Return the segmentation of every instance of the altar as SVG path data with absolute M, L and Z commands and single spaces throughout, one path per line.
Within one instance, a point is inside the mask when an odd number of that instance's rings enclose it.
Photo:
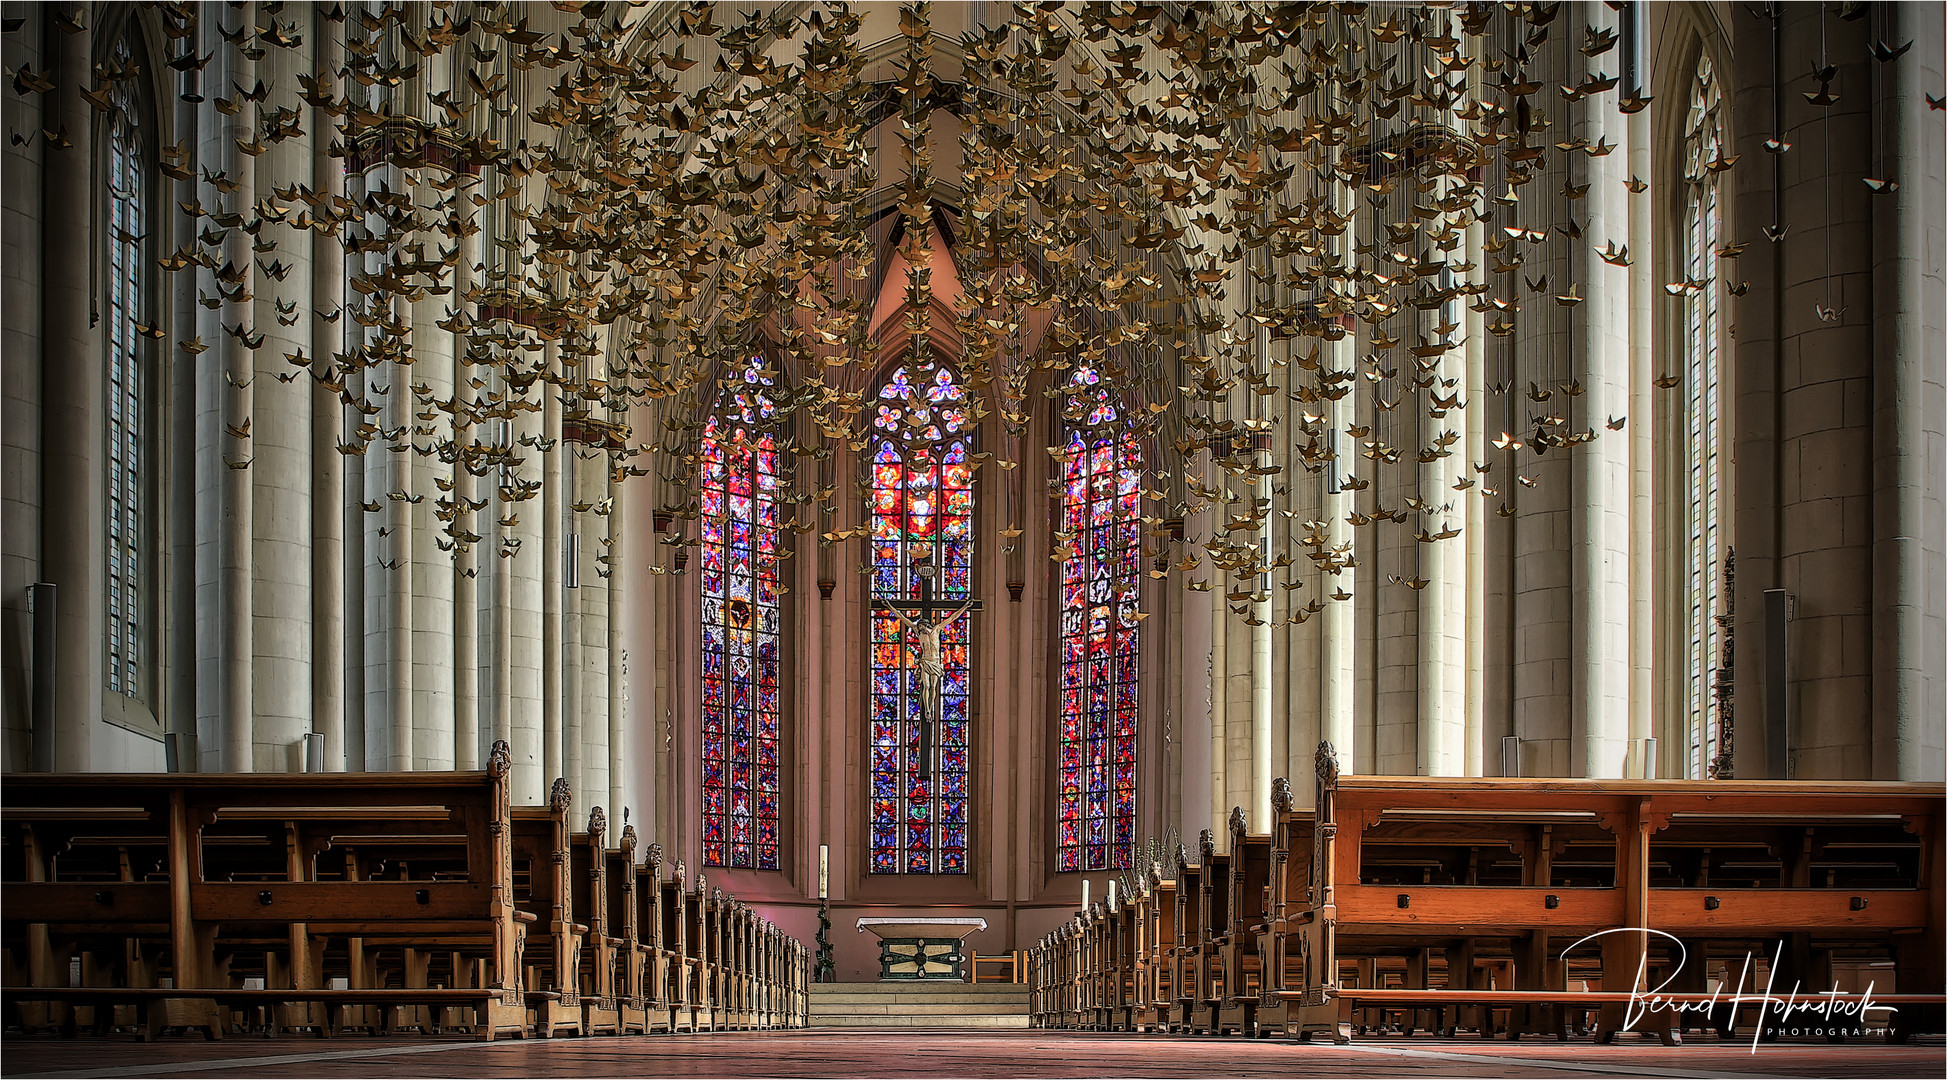
M 985 918 L 911 917 L 858 918 L 857 927 L 859 933 L 872 932 L 880 939 L 880 981 L 911 980 L 966 981 L 969 960 L 964 948 L 964 939 L 971 934 L 988 928 Z

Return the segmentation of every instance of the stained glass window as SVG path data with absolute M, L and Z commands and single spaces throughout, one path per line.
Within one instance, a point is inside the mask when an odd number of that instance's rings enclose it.
M 140 324 L 155 321 L 148 299 L 149 234 L 146 135 L 141 121 L 144 103 L 133 87 L 140 79 L 118 79 L 111 97 L 113 112 L 106 147 L 106 247 L 104 292 L 107 390 L 106 565 L 106 691 L 134 698 L 146 695 L 147 645 L 153 602 L 150 575 L 149 513 L 154 477 L 149 455 L 149 367 L 156 361 Z M 132 30 L 115 45 L 114 63 L 125 70 L 134 65 Z
M 875 609 L 870 615 L 870 864 L 873 874 L 966 874 L 970 789 L 969 688 L 969 613 L 953 618 L 942 631 L 943 689 L 932 760 L 922 767 L 918 654 L 896 615 Z M 931 597 L 958 603 L 970 595 L 973 542 L 972 432 L 964 390 L 943 366 L 911 371 L 896 368 L 880 391 L 871 454 L 871 596 L 875 602 L 915 600 L 921 595 L 921 576 L 914 573 L 915 563 L 935 567 Z
M 1061 563 L 1059 648 L 1061 673 L 1058 748 L 1057 865 L 1062 872 L 1130 867 L 1135 841 L 1141 533 L 1140 528 L 1141 452 L 1139 443 L 1119 423 L 1113 397 L 1094 370 L 1084 368 L 1071 376 L 1067 412 L 1071 427 L 1066 444 L 1060 533 Z
M 780 733 L 779 670 L 779 459 L 774 435 L 765 429 L 772 416 L 771 379 L 755 361 L 727 391 L 716 416 L 705 427 L 701 449 L 701 548 L 703 844 L 705 865 L 776 870 L 779 866 Z
M 1723 635 L 1716 619 L 1720 613 L 1725 542 L 1722 521 L 1723 486 L 1720 418 L 1720 373 L 1722 366 L 1723 318 L 1715 268 L 1722 239 L 1717 173 L 1710 168 L 1725 152 L 1720 92 L 1708 56 L 1699 60 L 1686 122 L 1683 322 L 1686 352 L 1683 405 L 1686 511 L 1679 518 L 1686 529 L 1680 541 L 1687 588 L 1685 710 L 1691 737 L 1685 775 L 1696 780 L 1712 775 L 1720 737 L 1712 690 Z

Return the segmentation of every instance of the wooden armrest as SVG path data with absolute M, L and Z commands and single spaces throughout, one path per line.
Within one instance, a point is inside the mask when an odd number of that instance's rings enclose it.
M 533 913 L 517 909 L 513 912 L 514 918 L 518 921 L 528 923 L 533 923 L 538 922 L 538 916 Z

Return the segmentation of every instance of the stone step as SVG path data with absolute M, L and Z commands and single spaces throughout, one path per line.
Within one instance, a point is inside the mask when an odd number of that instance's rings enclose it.
M 1026 1015 L 968 1015 L 946 1016 L 884 1015 L 827 1015 L 813 1014 L 809 1022 L 810 1028 L 918 1028 L 943 1030 L 961 1028 L 1028 1028 L 1030 1018 Z
M 828 994 L 928 994 L 961 994 L 983 998 L 1009 998 L 1013 996 L 1028 996 L 1028 987 L 1021 987 L 1015 983 L 920 983 L 916 980 L 905 983 L 812 983 L 812 997 Z
M 1029 1000 L 1029 993 L 1023 988 L 1020 992 L 1004 993 L 964 990 L 929 991 L 910 989 L 895 991 L 864 991 L 847 989 L 812 993 L 811 1000 L 814 1007 L 854 1002 L 886 1003 L 891 1002 L 921 1002 L 977 1006 L 989 1004 L 1005 1004 L 1024 1003 Z
M 958 1028 L 1025 1028 L 1029 1026 L 1030 993 L 1028 987 L 1012 984 L 971 984 L 959 982 L 891 981 L 887 982 L 814 984 L 811 988 L 810 1023 L 812 1027 L 843 1028 L 951 1029 Z
M 812 1017 L 835 1015 L 928 1015 L 947 1016 L 970 1015 L 1026 1015 L 1031 1007 L 1027 1001 L 984 1004 L 973 1006 L 957 1003 L 880 1001 L 868 1002 L 817 1003 L 811 1010 Z

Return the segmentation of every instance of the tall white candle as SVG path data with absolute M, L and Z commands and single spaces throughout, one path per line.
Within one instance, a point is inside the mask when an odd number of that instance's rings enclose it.
M 1090 882 L 1084 877 L 1081 882 L 1081 907 L 1084 911 L 1088 908 L 1090 900 Z
M 818 898 L 823 900 L 828 898 L 828 845 L 821 844 L 819 851 L 818 884 Z
M 1107 882 L 1106 897 L 1106 901 L 1109 908 L 1115 909 L 1117 901 L 1117 882 L 1112 878 Z

